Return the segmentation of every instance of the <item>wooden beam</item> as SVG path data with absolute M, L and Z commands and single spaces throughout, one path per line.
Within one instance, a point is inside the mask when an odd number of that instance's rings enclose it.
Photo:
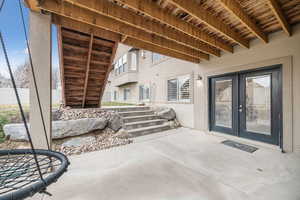
M 128 40 L 124 41 L 124 44 L 135 47 L 150 51 L 159 53 L 167 56 L 172 57 L 190 62 L 196 63 L 200 63 L 200 59 L 185 55 L 165 48 L 159 47 L 150 43 L 146 43 L 140 40 L 130 38 L 129 42 Z M 121 38 L 121 35 L 116 33 L 111 32 L 91 25 L 78 22 L 74 20 L 53 14 L 52 19 L 52 20 L 54 24 L 58 24 L 68 28 L 73 28 L 72 24 L 75 23 L 77 24 L 77 31 L 83 32 L 89 34 L 90 29 L 94 33 L 94 37 L 101 37 L 102 34 L 103 35 L 107 35 L 114 34 L 116 35 L 112 35 L 116 38 Z M 78 47 L 83 51 L 88 51 L 88 49 L 86 48 Z M 101 35 L 99 35 L 97 35 L 97 33 L 101 33 Z M 99 54 L 103 52 L 98 52 Z M 93 51 L 93 53 L 97 53 L 95 52 Z
M 58 26 L 57 29 L 57 38 L 59 54 L 60 73 L 61 85 L 62 88 L 61 92 L 63 104 L 64 106 L 66 105 L 65 90 L 65 86 L 64 69 L 64 65 L 63 52 L 63 48 L 61 31 L 62 27 L 60 26 Z
M 183 60 L 194 63 L 200 63 L 201 60 L 196 58 L 192 57 L 179 53 L 175 51 L 172 51 L 168 49 L 155 46 L 133 38 L 128 37 L 124 43 L 125 44 L 129 46 L 133 46 L 138 48 L 148 50 L 154 52 L 170 57 L 176 58 L 182 60 Z
M 134 38 L 163 47 L 197 58 L 200 58 L 208 60 L 209 56 L 206 54 L 196 50 L 179 44 L 173 41 L 165 39 L 156 35 L 141 30 L 134 27 L 105 16 L 102 16 L 91 11 L 70 4 L 66 2 L 61 4 L 56 2 L 52 0 L 48 0 L 41 3 L 41 8 L 50 12 L 67 17 L 71 18 L 78 21 L 108 30 L 119 33 L 123 35 L 127 35 Z
M 185 22 L 179 19 L 173 15 L 165 11 L 161 8 L 154 4 L 152 0 L 116 0 L 121 3 L 122 3 L 131 8 L 143 13 L 144 14 L 159 21 L 172 27 L 179 31 L 180 31 L 198 40 L 202 33 L 199 29 L 191 24 Z M 227 28 L 223 28 L 221 22 L 214 22 L 214 17 L 209 17 L 207 11 L 202 9 L 198 11 L 199 5 L 192 9 L 201 15 L 207 16 L 206 18 L 202 17 L 200 18 L 205 19 L 206 23 L 214 29 L 217 28 L 219 32 L 225 32 L 224 34 L 230 37 L 236 38 L 234 40 L 242 45 L 248 47 L 247 43 L 235 36 L 236 34 L 229 33 L 233 31 L 227 31 Z M 233 48 L 218 41 L 217 40 L 215 45 L 210 44 L 218 48 L 233 53 Z M 195 4 L 190 0 L 189 1 L 183 0 L 184 4 Z
M 203 52 L 217 56 L 220 56 L 220 52 L 212 47 L 210 45 L 214 45 L 218 44 L 215 38 L 207 34 L 202 32 L 202 37 L 197 39 L 202 39 L 202 42 L 193 38 L 189 37 L 185 33 L 179 32 L 171 28 L 164 26 L 157 22 L 150 20 L 148 20 L 142 16 L 137 14 L 131 10 L 123 8 L 108 1 L 104 0 L 105 1 L 91 0 L 64 0 L 64 1 L 77 6 L 101 15 L 107 16 L 133 27 L 146 31 L 150 33 L 155 34 L 178 43 Z M 207 44 L 209 41 L 209 45 Z
M 98 107 L 102 106 L 101 105 L 101 103 L 104 92 L 106 84 L 107 84 L 108 78 L 112 69 L 113 69 L 113 63 L 115 56 L 118 46 L 118 43 L 116 42 L 113 48 L 112 54 L 110 60 L 110 64 L 106 72 L 104 82 L 101 89 L 99 98 Z
M 219 32 L 236 42 L 242 46 L 249 48 L 249 41 L 241 37 L 238 33 L 233 30 L 226 24 L 222 22 L 215 16 L 214 16 L 208 11 L 193 0 L 185 1 L 187 0 L 167 0 L 182 10 L 190 15 L 206 24 L 208 26 L 215 31 Z
M 128 36 L 124 35 L 123 34 L 121 41 L 121 43 L 124 43 L 126 40 Z
M 237 0 L 219 0 L 224 7 L 238 19 L 240 20 L 242 24 L 248 28 L 251 32 L 266 43 L 268 43 L 268 39 L 267 36 L 258 26 L 248 15 L 243 9 L 238 2 L 235 1 Z
M 291 28 L 279 4 L 276 0 L 268 0 L 268 2 L 277 19 L 285 32 L 290 36 L 292 35 L 291 30 Z
M 118 42 L 121 40 L 121 35 L 107 30 L 100 29 L 94 26 L 77 21 L 70 18 L 65 17 L 54 14 L 52 14 L 52 23 L 69 29 L 77 30 L 79 31 L 90 35 L 91 34 L 100 38 L 102 38 L 113 41 Z
M 92 52 L 93 41 L 94 37 L 93 34 L 91 34 L 90 39 L 88 54 L 88 56 L 86 68 L 85 78 L 84 89 L 82 103 L 82 108 L 86 107 L 85 106 L 85 104 L 87 89 L 89 77 L 90 68 L 90 64 Z
M 25 6 L 32 10 L 32 11 L 39 12 L 40 12 L 40 10 L 38 6 L 39 4 L 38 0 L 24 0 L 24 2 Z

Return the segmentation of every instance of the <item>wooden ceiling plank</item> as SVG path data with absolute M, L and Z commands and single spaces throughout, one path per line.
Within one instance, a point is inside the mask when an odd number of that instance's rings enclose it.
M 89 42 L 90 41 L 90 37 L 88 35 L 82 34 L 68 30 L 63 28 L 62 31 L 62 33 L 63 37 L 67 37 L 72 39 L 79 40 L 86 42 Z
M 65 1 L 82 8 L 98 14 L 110 17 L 120 22 L 144 31 L 161 36 L 162 37 L 166 38 L 183 45 L 187 46 L 196 50 L 211 54 L 211 55 L 220 56 L 220 54 L 218 50 L 211 47 L 211 45 L 215 45 L 219 43 L 215 38 L 203 32 L 202 31 L 202 43 L 200 41 L 190 37 L 186 34 L 165 26 L 162 26 L 160 23 L 145 19 L 143 16 L 139 15 L 134 12 L 116 5 L 107 1 L 87 0 L 79 0 L 81 1 L 73 0 L 65 0 Z M 227 50 L 231 50 L 231 46 L 223 45 L 228 46 Z M 203 42 L 207 43 L 210 42 L 209 45 L 203 43 Z
M 268 43 L 268 37 L 248 15 L 239 4 L 236 0 L 219 0 L 223 6 L 227 10 L 231 13 L 238 19 L 239 19 L 241 23 L 249 29 L 255 35 L 266 43 Z
M 150 44 L 152 43 L 147 43 L 136 39 L 130 38 L 129 41 L 125 40 L 124 44 L 151 51 L 159 53 L 167 56 L 172 57 L 190 62 L 196 63 L 200 63 L 200 59 L 185 55 L 185 54 L 178 53 L 177 51 L 170 50 L 166 48 L 162 48 L 156 45 Z M 82 32 L 89 33 L 88 31 L 93 30 L 92 32 L 96 33 L 93 35 L 100 37 L 97 33 L 98 32 L 99 32 L 104 35 L 106 35 L 106 32 L 116 34 L 114 38 L 121 38 L 121 35 L 117 33 L 114 33 L 104 29 L 80 22 L 75 21 L 75 20 L 60 16 L 59 16 L 55 14 L 52 16 L 52 20 L 54 24 L 63 25 L 64 27 L 72 25 L 72 23 L 76 23 L 81 24 L 79 25 L 77 30 Z
M 179 8 L 193 17 L 201 21 L 211 28 L 215 31 L 219 32 L 238 43 L 239 44 L 244 47 L 249 48 L 249 41 L 248 41 L 240 36 L 239 33 L 236 32 L 230 27 L 226 24 L 222 22 L 215 16 L 214 16 L 210 13 L 204 8 L 198 4 L 193 0 L 188 1 L 184 0 L 167 0 Z
M 229 45 L 222 42 L 210 36 L 202 31 L 197 27 L 180 19 L 173 15 L 167 12 L 158 6 L 150 0 L 116 0 L 119 2 L 133 9 L 143 13 L 144 14 L 159 21 L 164 24 L 166 24 L 181 32 L 190 36 L 194 38 L 195 39 L 200 40 L 213 46 L 219 49 L 221 49 L 228 52 L 233 52 L 233 48 Z M 191 1 L 186 1 L 189 2 Z
M 88 49 L 84 47 L 77 46 L 70 44 L 64 43 L 63 46 L 64 49 L 71 50 L 78 52 L 84 53 L 88 52 Z
M 94 36 L 96 36 L 100 38 L 103 38 L 108 40 L 120 42 L 121 38 L 120 34 L 107 30 L 103 31 L 103 29 L 100 29 L 98 28 L 79 21 L 76 21 L 70 18 L 65 17 L 56 15 L 57 14 L 52 14 L 52 23 L 56 24 L 56 25 L 65 27 L 65 28 L 77 30 L 79 31 L 91 35 L 89 34 L 94 34 Z
M 39 5 L 39 1 L 37 0 L 24 0 L 24 2 L 27 7 L 33 11 L 38 12 L 40 12 L 40 10 L 38 6 Z
M 291 27 L 288 22 L 278 2 L 276 1 L 278 0 L 268 0 L 268 2 L 272 11 L 273 11 L 276 17 L 283 29 L 287 34 L 289 36 L 293 35 L 292 34 Z
M 99 15 L 92 12 L 83 8 L 71 5 L 68 3 L 59 4 L 52 0 L 42 1 L 41 8 L 50 12 L 67 17 L 71 18 L 78 21 L 108 30 L 119 33 L 120 34 L 125 35 L 157 45 L 163 47 L 197 58 L 200 58 L 208 60 L 209 59 L 209 55 L 195 50 L 186 46 L 182 45 L 170 40 L 168 40 L 158 36 L 136 28 L 108 17 Z

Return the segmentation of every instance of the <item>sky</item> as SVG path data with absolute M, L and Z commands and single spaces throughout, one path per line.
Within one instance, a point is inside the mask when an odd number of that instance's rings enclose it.
M 28 56 L 25 37 L 22 24 L 21 17 L 18 0 L 6 0 L 3 8 L 0 14 L 0 31 L 1 31 L 5 41 L 6 47 L 11 65 L 14 71 L 19 65 L 24 64 L 27 59 L 28 61 Z M 59 64 L 58 58 L 57 35 L 56 29 L 55 25 L 52 25 L 52 64 L 53 68 L 58 68 Z M 6 63 L 4 57 L 2 49 L 0 49 L 0 74 L 8 78 L 8 71 Z M 27 34 L 29 35 L 28 27 L 29 25 L 29 10 L 22 3 L 24 15 L 25 15 L 25 21 L 27 29 Z

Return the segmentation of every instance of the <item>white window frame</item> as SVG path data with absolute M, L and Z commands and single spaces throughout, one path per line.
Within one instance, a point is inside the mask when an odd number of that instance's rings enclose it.
M 140 86 L 139 84 L 139 101 L 146 102 L 146 101 L 150 101 L 151 96 L 150 85 L 148 84 L 141 84 Z M 144 98 L 144 92 L 145 88 L 147 88 L 149 92 L 148 94 L 148 98 Z M 141 92 L 140 88 L 142 88 L 142 96 L 140 93 Z M 146 95 L 146 92 L 145 93 Z
M 115 63 L 114 65 L 115 67 L 115 75 L 119 75 L 123 73 L 128 71 L 127 66 L 128 68 L 128 53 L 125 53 L 125 54 L 118 58 Z
M 130 95 L 131 97 L 130 93 L 131 95 L 131 89 L 129 88 L 124 88 L 123 91 L 123 100 L 126 101 L 130 100 Z M 128 91 L 128 96 L 126 96 L 126 91 Z M 126 98 L 125 99 L 125 97 L 126 97 Z
M 151 56 L 151 60 L 153 65 L 160 63 L 166 60 L 168 57 L 164 55 L 154 52 L 152 52 Z M 154 59 L 155 55 L 160 56 L 159 59 L 155 60 Z
M 192 82 L 192 76 L 191 74 L 187 74 L 185 75 L 181 75 L 176 77 L 170 78 L 167 81 L 167 102 L 174 103 L 192 103 L 192 87 L 193 89 Z M 189 94 L 189 98 L 187 99 L 182 99 L 181 96 L 182 91 L 180 89 L 180 81 L 181 79 L 185 79 L 188 78 L 189 80 L 189 90 L 188 88 Z M 176 96 L 176 100 L 169 100 L 169 81 L 171 81 L 172 80 L 176 80 L 177 86 Z

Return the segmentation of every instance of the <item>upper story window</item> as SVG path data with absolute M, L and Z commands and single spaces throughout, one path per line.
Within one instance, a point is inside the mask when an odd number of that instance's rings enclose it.
M 115 74 L 117 75 L 126 71 L 127 71 L 127 54 L 124 54 L 123 56 L 118 59 L 115 63 L 114 68 L 115 66 Z
M 153 64 L 157 63 L 166 58 L 166 56 L 153 52 L 152 53 L 152 62 Z
M 138 70 L 137 69 L 138 61 L 138 52 L 136 51 L 132 51 L 131 53 L 130 51 L 131 60 L 130 69 L 134 71 Z
M 116 75 L 118 75 L 124 72 L 133 71 L 137 71 L 138 67 L 138 57 L 139 53 L 138 49 L 132 49 L 127 53 L 125 54 L 117 60 L 116 61 L 114 65 L 115 76 Z
M 191 93 L 190 82 L 191 78 L 190 75 L 186 75 L 184 76 L 180 76 L 176 78 L 168 80 L 167 84 L 168 90 L 167 88 L 168 97 L 168 101 L 179 102 L 191 102 Z

